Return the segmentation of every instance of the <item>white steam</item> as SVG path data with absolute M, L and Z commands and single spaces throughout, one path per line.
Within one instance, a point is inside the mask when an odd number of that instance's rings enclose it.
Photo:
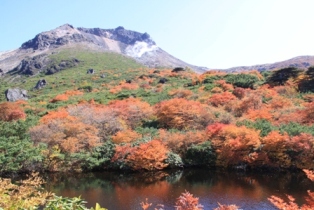
M 144 53 L 154 51 L 158 49 L 158 46 L 154 45 L 151 45 L 145 42 L 141 42 L 137 41 L 133 46 L 128 46 L 125 51 L 127 55 L 131 56 L 132 57 L 141 57 Z

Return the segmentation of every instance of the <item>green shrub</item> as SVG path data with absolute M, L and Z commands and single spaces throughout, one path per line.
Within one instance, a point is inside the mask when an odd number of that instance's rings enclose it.
M 258 81 L 259 83 L 259 79 L 256 75 L 246 74 L 228 74 L 223 78 L 227 81 L 225 82 L 232 84 L 234 87 L 249 88 L 253 89 L 257 83 Z
M 183 158 L 183 161 L 185 165 L 194 166 L 215 166 L 216 156 L 212 148 L 211 143 L 210 141 L 207 141 L 197 145 L 193 145 L 190 147 L 188 149 L 186 153 Z
M 270 122 L 265 119 L 257 119 L 256 121 L 252 121 L 246 120 L 239 122 L 236 123 L 237 126 L 241 126 L 243 125 L 247 127 L 248 128 L 250 128 L 261 131 L 260 132 L 260 136 L 262 137 L 267 136 L 270 132 L 274 130 L 278 130 L 278 128 L 277 128 L 270 123 Z
M 167 159 L 165 161 L 168 165 L 169 168 L 176 168 L 183 167 L 183 162 L 181 158 L 178 154 L 171 152 L 169 152 L 168 155 Z
M 291 122 L 287 124 L 283 124 L 279 126 L 279 129 L 281 133 L 288 133 L 289 136 L 296 136 L 300 134 L 301 133 L 308 133 L 312 135 L 314 135 L 314 126 L 310 126 L 302 125 L 298 123 L 295 122 Z
M 24 121 L 8 122 L 0 122 L 0 173 L 11 173 L 24 171 L 41 170 L 43 158 L 41 151 L 44 147 L 44 145 L 35 146 L 31 140 L 27 132 L 29 127 L 35 123 L 34 118 L 29 118 Z

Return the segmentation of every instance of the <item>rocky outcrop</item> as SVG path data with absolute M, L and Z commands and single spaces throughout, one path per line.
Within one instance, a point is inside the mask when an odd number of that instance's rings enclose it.
M 44 79 L 40 79 L 42 80 L 39 80 L 34 88 L 37 89 L 41 89 L 47 85 L 47 81 Z
M 134 31 L 124 29 L 124 27 L 120 26 L 115 29 L 107 29 L 93 28 L 91 29 L 79 27 L 78 30 L 86 33 L 95 35 L 101 37 L 103 37 L 118 41 L 123 43 L 127 45 L 134 45 L 137 41 L 142 42 L 144 42 L 155 45 L 156 43 L 151 39 L 149 34 L 145 33 L 141 33 Z
M 76 66 L 81 62 L 78 59 L 74 58 L 70 60 L 63 60 L 58 64 L 52 64 L 42 71 L 45 71 L 46 73 L 46 75 L 50 75 L 66 69 L 68 69 Z
M 49 61 L 49 59 L 46 54 L 40 54 L 42 55 L 35 56 L 31 58 L 29 57 L 24 58 L 20 63 L 13 71 L 15 73 L 17 73 L 27 75 L 34 75 L 41 71 L 46 65 Z
M 37 35 L 32 39 L 22 44 L 21 49 L 25 49 L 42 50 L 49 48 L 56 48 L 60 46 L 65 45 L 71 42 L 81 42 L 88 41 L 88 39 L 81 34 L 71 25 L 67 24 L 64 25 L 59 27 L 54 30 L 46 32 L 41 33 Z
M 8 102 L 9 101 L 13 102 L 19 100 L 28 100 L 28 98 L 27 91 L 23 89 L 18 88 L 14 88 L 12 89 L 8 89 L 5 91 L 5 95 Z

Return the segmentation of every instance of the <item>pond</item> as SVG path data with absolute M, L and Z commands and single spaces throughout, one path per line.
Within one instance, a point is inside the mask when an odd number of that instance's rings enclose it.
M 176 200 L 182 192 L 188 191 L 199 198 L 199 202 L 204 206 L 204 209 L 212 209 L 218 206 L 217 202 L 224 204 L 235 204 L 242 209 L 277 209 L 266 199 L 272 195 L 275 195 L 284 198 L 286 193 L 296 198 L 296 203 L 303 204 L 307 195 L 307 190 L 314 190 L 314 183 L 309 180 L 303 172 L 276 172 L 258 173 L 235 171 L 220 171 L 209 169 L 183 169 L 185 170 L 164 171 L 152 173 L 124 173 L 112 172 L 92 173 L 73 175 L 49 174 L 46 178 L 47 182 L 45 186 L 47 190 L 55 193 L 60 196 L 69 197 L 79 196 L 88 202 L 87 207 L 93 207 L 97 201 L 101 206 L 113 210 L 136 210 L 141 209 L 140 203 L 146 199 L 155 206 L 157 204 L 164 204 L 164 209 L 174 209 Z

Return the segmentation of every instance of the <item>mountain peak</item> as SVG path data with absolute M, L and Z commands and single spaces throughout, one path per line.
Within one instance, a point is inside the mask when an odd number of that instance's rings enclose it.
M 20 48 L 11 53 L 3 53 L 0 57 L 0 67 L 5 73 L 15 68 L 29 69 L 36 69 L 33 71 L 24 71 L 27 72 L 33 72 L 32 75 L 46 67 L 50 61 L 48 56 L 59 52 L 64 49 L 72 48 L 76 48 L 79 50 L 87 50 L 97 52 L 112 52 L 121 54 L 134 59 L 138 62 L 149 67 L 189 67 L 194 69 L 197 71 L 204 71 L 204 69 L 199 67 L 188 64 L 178 59 L 159 48 L 148 33 L 142 33 L 135 31 L 126 29 L 122 26 L 112 29 L 91 28 L 75 27 L 69 24 L 64 24 L 52 30 L 39 33 L 32 39 L 22 44 Z
M 74 27 L 70 24 L 66 23 L 66 24 L 60 26 L 55 29 L 67 30 L 74 29 Z

